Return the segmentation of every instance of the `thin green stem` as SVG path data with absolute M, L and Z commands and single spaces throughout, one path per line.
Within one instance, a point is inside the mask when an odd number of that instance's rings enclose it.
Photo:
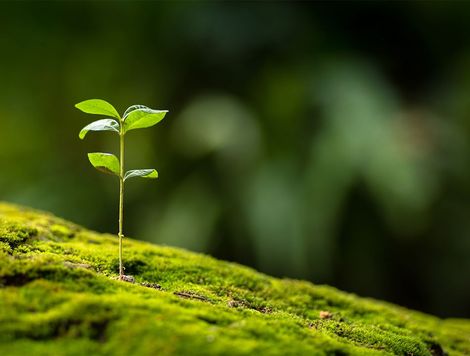
M 119 175 L 120 183 L 120 189 L 119 212 L 119 231 L 118 235 L 119 239 L 119 271 L 120 279 L 123 279 L 124 273 L 123 263 L 122 258 L 122 249 L 123 229 L 123 211 L 124 189 L 124 139 L 123 124 L 121 121 L 120 142 L 120 177 Z

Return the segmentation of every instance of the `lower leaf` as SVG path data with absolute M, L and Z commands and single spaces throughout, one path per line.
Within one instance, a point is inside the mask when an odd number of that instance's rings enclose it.
M 120 165 L 119 161 L 115 155 L 108 153 L 94 152 L 96 153 L 89 153 L 88 156 L 91 164 L 98 170 L 105 173 L 120 176 Z
M 154 169 L 141 169 L 137 170 L 133 170 L 127 171 L 124 177 L 124 180 L 134 177 L 148 178 L 152 178 L 153 179 L 158 178 L 158 172 Z

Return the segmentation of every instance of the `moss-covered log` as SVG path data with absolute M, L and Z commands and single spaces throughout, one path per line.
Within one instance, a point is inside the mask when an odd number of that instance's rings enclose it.
M 208 256 L 127 239 L 125 243 L 125 259 L 126 273 L 135 277 L 135 284 L 116 280 L 118 269 L 117 240 L 116 236 L 96 233 L 48 214 L 7 204 L 0 204 L 0 355 L 165 355 L 204 355 L 213 354 L 236 355 L 305 355 L 344 354 L 457 355 L 470 354 L 470 322 L 466 320 L 444 320 L 383 302 L 358 297 L 327 286 L 319 286 L 303 281 L 272 278 L 240 265 L 216 260 Z

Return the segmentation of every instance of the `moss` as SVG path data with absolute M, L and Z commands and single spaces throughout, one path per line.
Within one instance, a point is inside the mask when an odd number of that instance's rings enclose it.
M 136 284 L 117 281 L 117 240 L 114 236 L 92 232 L 48 214 L 7 204 L 0 205 L 0 355 L 82 355 L 88 353 L 95 355 L 151 355 L 158 354 L 201 355 L 218 354 L 245 355 L 258 353 L 267 355 L 388 354 L 417 355 L 470 355 L 470 322 L 466 320 L 444 320 L 383 302 L 358 297 L 327 286 L 320 286 L 302 281 L 272 278 L 240 265 L 216 260 L 210 257 L 177 249 L 126 239 L 124 252 L 126 273 L 134 275 Z

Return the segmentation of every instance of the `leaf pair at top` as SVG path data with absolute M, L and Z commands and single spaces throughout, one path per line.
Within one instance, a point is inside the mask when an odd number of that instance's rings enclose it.
M 161 121 L 165 116 L 168 111 L 166 110 L 154 110 L 142 105 L 133 105 L 126 110 L 122 118 L 111 104 L 101 99 L 91 99 L 79 103 L 74 106 L 85 113 L 103 115 L 111 118 L 102 119 L 91 123 L 83 128 L 79 134 L 80 139 L 83 139 L 89 131 L 113 131 L 123 135 L 128 131 L 135 129 L 151 127 Z
M 89 153 L 88 156 L 90 163 L 98 170 L 105 173 L 120 176 L 120 164 L 118 158 L 114 155 L 109 153 L 95 152 L 93 153 Z M 135 177 L 150 178 L 158 178 L 158 172 L 154 169 L 140 169 L 138 170 L 131 170 L 127 171 L 123 177 L 124 181 L 129 178 Z

